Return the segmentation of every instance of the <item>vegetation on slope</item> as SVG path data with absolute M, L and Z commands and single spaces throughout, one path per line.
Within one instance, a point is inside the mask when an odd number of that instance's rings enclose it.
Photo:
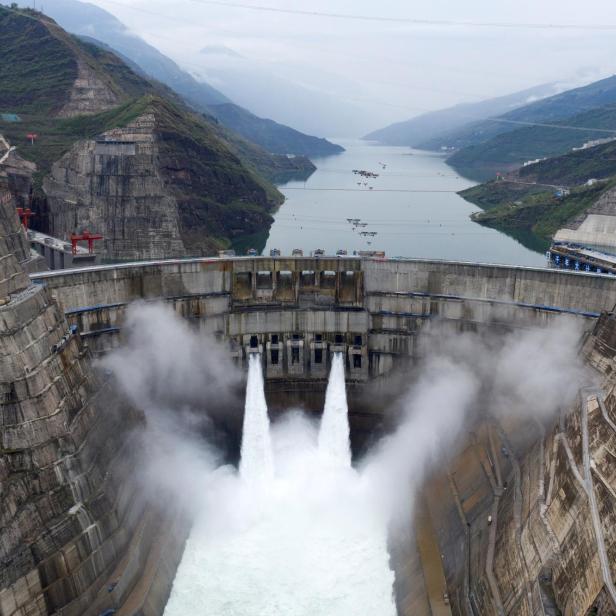
M 540 249 L 548 246 L 554 233 L 567 222 L 590 208 L 603 193 L 616 185 L 616 179 L 596 183 L 592 186 L 579 186 L 572 189 L 569 195 L 562 197 L 556 197 L 554 190 L 536 185 L 528 186 L 502 181 L 494 181 L 471 188 L 459 193 L 462 197 L 485 210 L 472 215 L 473 220 L 483 225 L 498 229 L 517 238 L 532 249 Z M 521 238 L 521 234 L 526 236 L 526 241 Z
M 521 126 L 517 123 L 545 123 L 562 124 L 564 119 L 573 117 L 586 111 L 616 104 L 616 75 L 608 78 L 545 98 L 538 100 L 497 116 L 498 121 L 489 119 L 478 122 L 468 123 L 463 127 L 432 140 L 427 140 L 418 146 L 423 149 L 436 150 L 443 146 L 449 146 L 459 149 L 486 142 L 501 134 L 513 132 Z
M 519 169 L 518 174 L 522 180 L 567 186 L 583 184 L 591 179 L 604 179 L 616 175 L 616 140 L 608 143 L 575 151 L 559 157 L 553 157 Z
M 308 135 L 273 121 L 258 117 L 235 104 L 220 92 L 205 82 L 198 81 L 169 58 L 131 32 L 111 14 L 97 6 L 73 0 L 54 0 L 44 8 L 61 25 L 69 31 L 86 38 L 97 45 L 106 47 L 121 56 L 134 69 L 149 79 L 153 78 L 170 88 L 195 110 L 214 116 L 227 127 L 272 153 L 317 156 L 341 152 L 341 147 L 324 140 Z
M 551 158 L 520 168 L 509 181 L 492 181 L 467 189 L 459 194 L 485 211 L 472 217 L 478 222 L 514 234 L 524 231 L 545 244 L 560 227 L 593 205 L 597 198 L 616 182 L 616 140 L 603 144 Z M 563 198 L 556 196 L 558 186 L 571 188 L 571 193 Z M 591 185 L 586 185 L 589 179 L 599 180 Z
M 207 125 L 212 132 L 227 145 L 230 151 L 234 153 L 251 172 L 259 176 L 259 182 L 265 177 L 268 192 L 275 201 L 281 201 L 281 195 L 268 182 L 278 183 L 293 179 L 305 180 L 317 169 L 306 156 L 296 156 L 292 158 L 282 155 L 274 154 L 230 129 L 209 113 L 202 114 L 194 111 L 193 107 L 188 107 L 180 95 L 176 91 L 162 83 L 147 79 L 142 69 L 131 60 L 124 57 L 119 58 L 111 48 L 103 43 L 87 37 L 80 37 L 81 43 L 88 46 L 114 77 L 122 82 L 125 89 L 140 97 L 145 92 L 158 95 L 172 101 L 187 114 L 199 116 L 199 121 Z
M 442 146 L 449 145 L 449 136 L 473 123 L 505 113 L 515 108 L 526 105 L 528 100 L 546 97 L 554 93 L 556 84 L 544 84 L 526 90 L 503 96 L 472 103 L 464 103 L 448 108 L 422 114 L 409 120 L 395 123 L 366 135 L 363 139 L 370 140 L 389 145 L 417 147 L 421 149 L 432 150 L 440 150 Z
M 526 127 L 497 136 L 485 143 L 462 149 L 449 158 L 448 163 L 465 176 L 481 180 L 493 176 L 496 171 L 504 171 L 519 167 L 526 161 L 561 155 L 586 142 L 611 136 L 616 129 L 616 106 L 609 106 L 580 114 L 563 122 L 568 126 L 603 130 L 589 130 L 540 126 Z
M 20 14 L 6 9 L 0 6 L 0 48 L 1 52 L 0 71 L 0 112 L 13 113 L 47 114 L 56 112 L 68 101 L 71 87 L 77 75 L 77 62 L 75 57 L 41 22 L 26 11 Z
M 252 142 L 257 143 L 268 151 L 274 153 L 284 155 L 290 154 L 308 156 L 323 156 L 343 152 L 343 148 L 324 139 L 304 134 L 296 130 L 268 119 L 261 118 L 234 104 L 229 103 L 209 107 L 210 113 L 226 126 L 237 132 Z
M 4 135 L 11 144 L 17 146 L 20 156 L 37 164 L 37 171 L 35 175 L 35 187 L 40 188 L 43 178 L 50 170 L 53 163 L 67 153 L 74 143 L 83 139 L 90 139 L 109 129 L 124 126 L 135 119 L 145 111 L 150 100 L 146 97 L 131 100 L 111 110 L 94 115 L 69 118 L 55 118 L 47 115 L 33 114 L 20 114 L 22 122 L 9 122 L 0 120 L 0 134 Z M 38 134 L 33 144 L 26 136 L 30 133 Z
M 0 112 L 17 113 L 21 121 L 0 120 L 0 131 L 24 158 L 38 164 L 35 179 L 35 203 L 39 203 L 44 214 L 43 178 L 50 172 L 52 165 L 71 149 L 76 142 L 94 138 L 110 129 L 124 127 L 146 112 L 154 112 L 159 147 L 161 172 L 167 174 L 168 187 L 176 196 L 180 205 L 180 221 L 189 242 L 203 248 L 209 236 L 213 245 L 226 246 L 238 233 L 260 233 L 272 223 L 270 211 L 283 201 L 282 194 L 259 173 L 270 171 L 311 171 L 315 169 L 309 161 L 274 156 L 223 128 L 213 119 L 194 112 L 166 87 L 139 75 L 109 50 L 75 38 L 62 31 L 54 22 L 34 12 L 0 8 L 0 18 L 11 27 L 10 36 L 6 36 L 0 51 L 11 57 L 13 43 L 20 49 L 15 79 L 2 84 Z M 69 99 L 79 63 L 85 64 L 116 94 L 121 103 L 111 110 L 69 118 L 57 117 L 57 112 Z M 40 82 L 36 102 L 25 98 L 23 84 L 17 77 L 30 81 L 30 76 Z M 49 46 L 52 63 L 47 67 L 45 56 L 38 56 L 39 38 Z M 62 66 L 71 68 L 73 72 L 55 70 Z M 47 80 L 47 71 L 57 71 Z M 33 133 L 37 135 L 33 143 L 28 135 Z
M 233 154 L 224 142 L 220 140 L 196 114 L 186 114 L 167 101 L 159 97 L 145 97 L 144 102 L 147 111 L 152 111 L 156 118 L 156 129 L 162 158 L 190 166 L 191 179 L 187 183 L 200 199 L 211 202 L 244 204 L 250 203 L 269 210 L 282 202 L 281 194 L 255 173 L 245 168 L 238 157 Z M 224 182 L 218 181 L 224 177 Z

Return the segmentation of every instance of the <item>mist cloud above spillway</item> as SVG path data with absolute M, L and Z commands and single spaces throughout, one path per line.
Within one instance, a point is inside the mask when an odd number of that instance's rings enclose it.
M 372 482 L 374 490 L 386 498 L 392 496 L 391 507 L 412 506 L 413 496 L 429 471 L 445 467 L 447 460 L 455 454 L 467 432 L 472 430 L 479 417 L 505 422 L 520 429 L 526 429 L 529 422 L 546 422 L 552 419 L 574 399 L 580 387 L 591 384 L 592 376 L 584 365 L 579 352 L 583 332 L 580 323 L 574 319 L 564 318 L 545 328 L 518 329 L 502 334 L 489 331 L 460 333 L 444 322 L 436 322 L 425 328 L 420 337 L 419 346 L 423 359 L 417 369 L 414 381 L 404 397 L 402 419 L 394 433 L 381 440 L 361 464 L 364 474 Z
M 560 319 L 556 325 L 502 333 L 458 333 L 446 323 L 433 322 L 421 332 L 419 344 L 422 360 L 409 373 L 398 428 L 378 443 L 353 469 L 338 455 L 324 455 L 324 442 L 330 452 L 348 451 L 348 427 L 338 423 L 346 411 L 343 373 L 332 371 L 328 387 L 329 415 L 320 423 L 292 409 L 273 425 L 268 427 L 262 379 L 250 380 L 245 411 L 258 408 L 266 424 L 256 424 L 271 457 L 272 472 L 255 485 L 231 466 L 221 466 L 220 457 L 192 428 L 207 419 L 210 400 L 229 396 L 239 377 L 227 363 L 223 350 L 185 325 L 170 309 L 150 306 L 148 311 L 133 310 L 130 314 L 128 344 L 103 360 L 130 399 L 151 405 L 145 419 L 154 433 L 156 454 L 145 459 L 147 481 L 158 491 L 182 503 L 193 513 L 195 522 L 165 615 L 194 614 L 283 614 L 307 616 L 314 614 L 367 616 L 395 614 L 392 597 L 393 576 L 386 547 L 392 519 L 407 519 L 417 493 L 429 473 L 442 469 L 480 417 L 522 426 L 552 420 L 590 380 L 579 357 L 580 330 L 575 320 Z M 251 360 L 252 376 L 261 375 L 256 354 Z
M 177 316 L 170 307 L 156 303 L 137 302 L 128 308 L 123 330 L 125 344 L 99 362 L 102 366 L 112 372 L 122 390 L 138 408 L 157 407 L 167 407 L 174 409 L 196 405 L 203 411 L 208 404 L 225 400 L 231 396 L 233 388 L 241 382 L 241 373 L 236 369 L 227 352 L 210 337 L 202 333 Z
M 193 515 L 201 510 L 205 494 L 200 487 L 205 478 L 220 465 L 226 453 L 217 445 L 219 438 L 211 416 L 221 408 L 236 404 L 235 391 L 243 376 L 232 362 L 226 350 L 211 337 L 204 334 L 181 318 L 168 306 L 158 303 L 137 302 L 128 308 L 123 330 L 124 344 L 100 360 L 97 365 L 112 375 L 116 387 L 134 407 L 144 413 L 146 429 L 132 436 L 141 453 L 141 462 L 137 472 L 146 493 L 158 507 L 180 507 Z

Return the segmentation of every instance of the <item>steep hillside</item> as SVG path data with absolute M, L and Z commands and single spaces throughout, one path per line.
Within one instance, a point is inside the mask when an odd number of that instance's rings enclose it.
M 493 176 L 496 171 L 506 171 L 517 168 L 527 161 L 564 154 L 573 148 L 593 140 L 616 136 L 616 105 L 608 105 L 561 120 L 559 124 L 568 128 L 556 126 L 552 127 L 544 125 L 523 127 L 494 137 L 486 142 L 464 148 L 453 154 L 448 161 L 458 172 L 473 179 L 484 180 Z
M 2 90 L 0 112 L 18 114 L 21 121 L 0 121 L 0 130 L 25 159 L 36 163 L 34 206 L 38 209 L 36 223 L 41 229 L 64 237 L 76 228 L 104 232 L 108 259 L 159 257 L 186 254 L 211 254 L 216 248 L 228 246 L 234 236 L 266 230 L 272 222 L 268 212 L 283 200 L 277 190 L 258 175 L 257 168 L 279 160 L 256 147 L 248 146 L 207 119 L 189 110 L 165 87 L 136 74 L 114 54 L 69 36 L 51 20 L 31 11 L 17 12 L 0 8 L 0 32 L 8 31 L 0 51 L 16 60 L 17 72 Z M 37 102 L 25 100 L 21 94 L 36 81 L 39 85 Z M 46 72 L 46 56 L 38 54 L 39 38 L 49 47 L 52 63 Z M 240 148 L 255 161 L 242 163 L 235 150 Z M 24 138 L 30 133 L 37 133 L 33 144 Z M 286 157 L 280 157 L 281 165 L 292 166 Z M 54 69 L 66 66 L 66 75 Z M 108 142 L 118 141 L 117 149 Z
M 305 134 L 271 120 L 260 118 L 232 102 L 223 94 L 205 82 L 198 81 L 169 58 L 131 32 L 111 14 L 96 6 L 75 0 L 54 0 L 45 7 L 45 12 L 70 32 L 99 40 L 130 60 L 146 75 L 155 79 L 171 88 L 195 109 L 214 116 L 226 126 L 272 153 L 317 156 L 333 154 L 344 150 L 340 147 L 325 140 Z
M 363 139 L 376 141 L 383 144 L 389 145 L 417 147 L 422 145 L 430 140 L 434 140 L 434 146 L 423 148 L 438 150 L 443 145 L 447 145 L 446 135 L 472 122 L 485 119 L 505 113 L 515 108 L 526 105 L 529 101 L 547 97 L 556 92 L 557 84 L 546 84 L 508 95 L 474 103 L 459 104 L 453 107 L 423 114 L 406 121 L 395 123 L 366 135 Z
M 539 162 L 521 167 L 516 174 L 524 181 L 544 183 L 567 186 L 579 185 L 593 179 L 604 179 L 616 175 L 616 140 L 601 144 L 571 152 L 562 156 L 548 158 Z
M 94 229 L 104 234 L 106 255 L 112 259 L 138 259 L 188 254 L 192 255 L 209 254 L 228 245 L 228 239 L 267 228 L 271 222 L 268 212 L 273 206 L 265 186 L 240 163 L 218 139 L 212 137 L 199 121 L 183 114 L 166 100 L 155 97 L 138 100 L 127 113 L 137 117 L 121 126 L 98 134 L 92 139 L 78 141 L 64 156 L 54 163 L 43 184 L 46 200 L 49 231 L 55 236 L 66 237 L 74 227 Z
M 62 28 L 71 33 L 98 39 L 111 47 L 117 52 L 134 62 L 146 73 L 186 96 L 192 96 L 199 99 L 205 104 L 218 104 L 230 102 L 224 94 L 205 82 L 198 82 L 188 74 L 179 69 L 178 65 L 139 37 L 133 34 L 116 18 L 112 14 L 93 4 L 74 0 L 54 0 L 44 5 L 44 12 L 57 22 Z M 32 5 L 27 2 L 17 3 L 25 8 Z
M 207 125 L 229 148 L 248 167 L 271 182 L 281 182 L 293 179 L 306 180 L 316 169 L 315 165 L 305 156 L 299 156 L 289 157 L 285 155 L 273 153 L 241 136 L 239 132 L 234 131 L 224 125 L 209 112 L 201 115 L 201 121 Z M 173 101 L 188 112 L 193 113 L 193 107 L 186 107 L 185 100 L 172 89 L 155 81 L 148 81 L 144 72 L 131 60 L 121 55 L 121 66 L 123 71 L 130 69 L 133 76 L 141 76 L 145 87 L 138 89 L 137 95 L 145 91 L 156 93 Z M 89 37 L 80 37 L 81 42 L 88 45 L 88 49 L 95 55 L 103 55 L 118 60 L 118 54 L 107 45 Z
M 69 102 L 80 71 L 79 58 L 63 40 L 59 39 L 49 26 L 27 14 L 22 15 L 0 9 L 0 48 L 2 52 L 2 62 L 0 62 L 0 108 L 5 111 L 17 111 L 24 113 L 59 115 Z M 36 49 L 32 46 L 36 40 Z M 82 62 L 82 73 L 85 68 Z
M 485 225 L 494 227 L 516 236 L 522 231 L 527 233 L 525 243 L 531 247 L 546 247 L 556 231 L 582 216 L 594 206 L 599 198 L 608 192 L 616 183 L 616 140 L 559 156 L 548 158 L 537 163 L 525 166 L 508 175 L 505 181 L 491 181 L 468 189 L 459 193 L 467 200 L 485 210 L 472 216 L 475 221 Z M 557 196 L 558 187 L 568 187 L 571 193 L 563 197 Z
M 310 136 L 268 119 L 263 119 L 234 104 L 227 103 L 208 107 L 210 113 L 224 125 L 230 128 L 250 141 L 258 144 L 270 152 L 283 155 L 323 156 L 342 152 L 345 149 L 322 138 Z
M 417 146 L 423 149 L 433 150 L 440 149 L 442 145 L 459 149 L 486 142 L 500 134 L 512 132 L 527 123 L 562 123 L 561 120 L 572 117 L 581 113 L 612 104 L 616 102 L 616 75 L 578 88 L 567 90 L 558 94 L 530 103 L 506 113 L 494 114 L 495 120 L 488 120 L 468 124 L 460 129 L 446 134 L 436 139 L 427 140 Z

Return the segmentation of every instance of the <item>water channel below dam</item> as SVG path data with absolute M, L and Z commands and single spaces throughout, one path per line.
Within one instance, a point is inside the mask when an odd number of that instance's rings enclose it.
M 203 489 L 207 491 L 206 506 L 192 528 L 164 616 L 396 616 L 393 592 L 394 574 L 390 568 L 387 547 L 387 515 L 365 476 L 352 467 L 343 357 L 340 353 L 334 355 L 327 389 L 323 416 L 319 422 L 298 411 L 289 411 L 271 426 L 268 416 L 260 354 L 254 353 L 249 356 L 248 376 L 239 471 L 230 467 L 219 468 L 204 480 Z
M 288 256 L 294 248 L 303 249 L 305 254 L 320 247 L 329 255 L 343 248 L 350 254 L 356 250 L 384 250 L 389 257 L 396 256 L 536 266 L 546 266 L 543 247 L 531 250 L 512 237 L 473 222 L 469 215 L 480 210 L 455 193 L 473 185 L 447 165 L 442 155 L 401 147 L 381 146 L 359 141 L 340 141 L 347 150 L 340 154 L 313 160 L 318 169 L 305 181 L 290 181 L 278 187 L 287 199 L 274 215 L 274 222 L 268 235 L 246 239 L 236 245 L 240 253 L 253 246 L 266 255 L 275 247 Z M 376 178 L 359 176 L 352 170 L 364 170 L 378 174 Z M 363 226 L 358 227 L 348 222 L 348 218 L 360 219 Z M 532 244 L 532 238 L 526 238 L 527 246 Z M 361 233 L 377 233 L 373 237 Z

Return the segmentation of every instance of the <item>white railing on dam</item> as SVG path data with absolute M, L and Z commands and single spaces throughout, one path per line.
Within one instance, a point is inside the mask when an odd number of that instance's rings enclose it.
M 364 306 L 366 297 L 373 295 L 398 297 L 402 294 L 411 293 L 471 300 L 484 300 L 587 313 L 611 312 L 616 304 L 616 277 L 544 268 L 416 259 L 371 259 L 346 257 L 252 257 L 173 259 L 104 265 L 68 270 L 37 273 L 30 275 L 34 282 L 45 284 L 67 311 L 89 306 L 124 303 L 143 298 L 148 299 L 196 296 L 210 294 L 229 294 L 236 300 L 240 299 L 239 289 L 244 285 L 242 298 L 245 304 L 279 303 L 289 305 L 297 302 L 300 295 L 310 304 L 310 298 L 303 291 L 304 281 L 301 274 L 306 272 L 317 276 L 307 285 L 316 305 L 320 295 L 329 295 L 332 304 Z M 356 275 L 346 283 L 356 288 L 353 297 L 329 290 L 325 274 L 330 273 L 336 278 L 330 285 L 339 285 L 346 272 Z M 259 273 L 272 274 L 271 291 L 259 289 L 256 278 Z M 286 273 L 290 275 L 290 284 L 295 285 L 295 292 L 283 296 L 281 281 Z

